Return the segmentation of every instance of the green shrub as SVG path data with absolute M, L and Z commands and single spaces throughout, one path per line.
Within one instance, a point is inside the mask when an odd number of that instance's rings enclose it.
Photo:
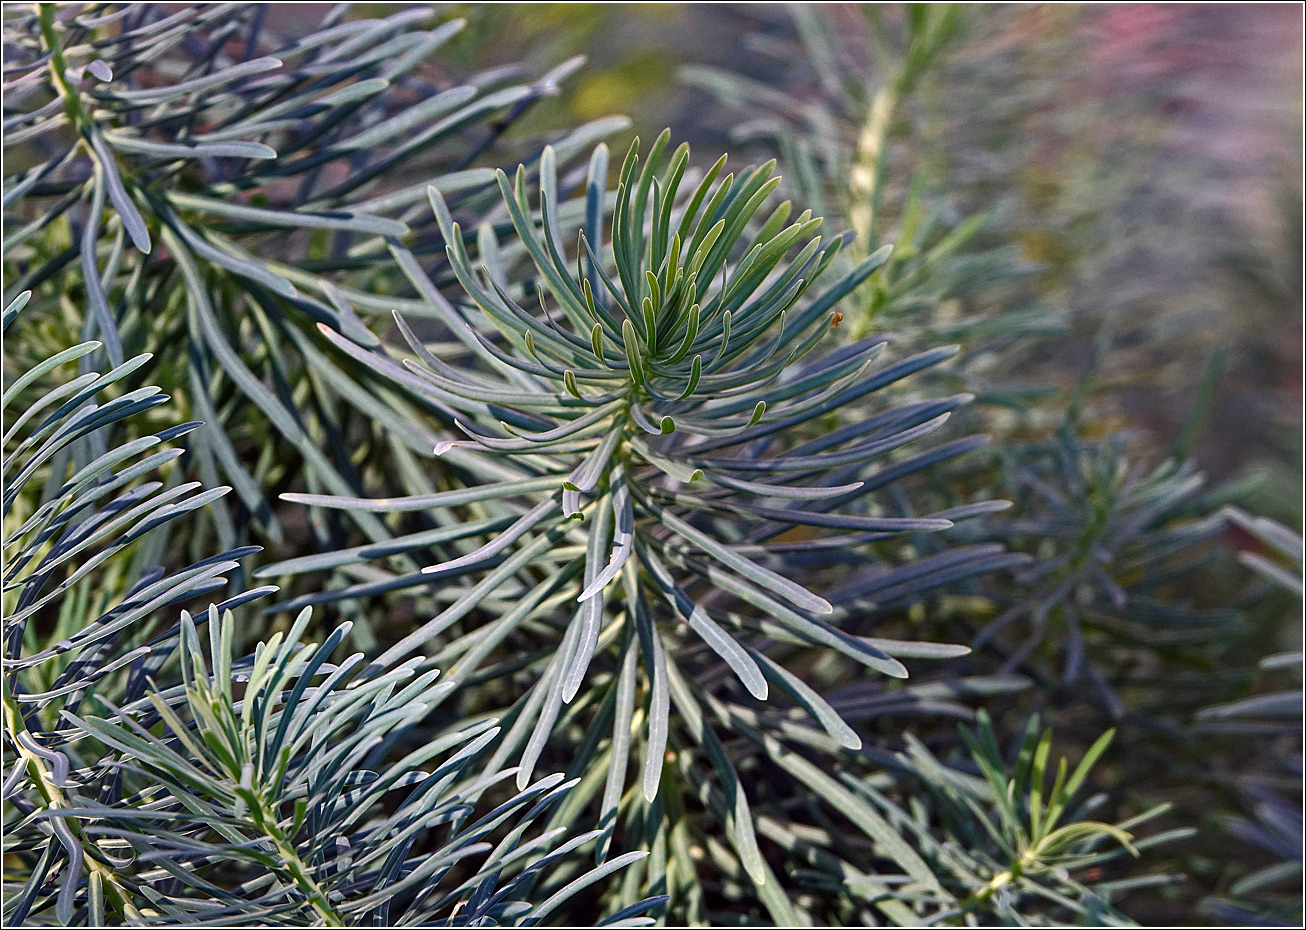
M 306 925 L 1120 924 L 1147 889 L 1163 895 L 1183 871 L 1207 882 L 1190 811 L 1163 802 L 1178 784 L 1225 803 L 1210 818 L 1280 857 L 1211 888 L 1208 913 L 1292 919 L 1280 784 L 1242 791 L 1204 760 L 1220 740 L 1276 739 L 1268 765 L 1291 765 L 1293 690 L 1267 694 L 1242 662 L 1285 598 L 1255 587 L 1215 546 L 1239 487 L 1206 492 L 1185 455 L 1197 437 L 1212 373 L 1170 455 L 1152 465 L 1090 409 L 1090 386 L 1106 337 L 1068 400 L 1008 372 L 1058 338 L 1058 315 L 997 305 L 1032 272 L 987 217 L 956 217 L 924 170 L 902 191 L 890 158 L 901 115 L 960 33 L 959 9 L 918 7 L 869 18 L 890 65 L 879 84 L 845 72 L 818 12 L 797 10 L 797 27 L 825 97 L 808 106 L 718 72 L 696 79 L 757 110 L 785 168 L 698 163 L 665 132 L 615 164 L 603 140 L 623 118 L 527 137 L 519 119 L 581 62 L 529 79 L 516 67 L 457 76 L 431 58 L 463 25 L 424 5 L 370 20 L 336 7 L 321 22 L 277 27 L 279 6 L 44 5 L 5 12 L 4 670 L 5 925 Z M 1238 523 L 1276 549 L 1242 561 L 1282 582 L 1300 539 L 1242 514 Z M 1081 761 L 1052 766 L 1050 718 Z M 802 206 L 827 206 L 836 230 Z

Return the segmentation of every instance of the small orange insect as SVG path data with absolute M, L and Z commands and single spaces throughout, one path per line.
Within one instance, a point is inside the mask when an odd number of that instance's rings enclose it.
M 837 328 L 843 320 L 843 314 L 837 311 L 833 313 L 832 319 L 831 328 Z

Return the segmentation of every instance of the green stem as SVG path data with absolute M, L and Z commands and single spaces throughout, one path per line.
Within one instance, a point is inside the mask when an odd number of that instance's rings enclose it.
M 873 97 L 868 108 L 849 174 L 846 213 L 855 236 L 851 248 L 853 261 L 860 261 L 870 255 L 878 243 L 874 236 L 885 177 L 885 153 L 892 124 L 900 105 L 911 93 L 926 70 L 936 58 L 952 30 L 960 7 L 942 3 L 932 10 L 919 31 L 914 27 L 907 46 L 892 76 Z M 882 279 L 884 269 L 874 274 L 858 288 L 863 308 L 853 329 L 853 338 L 862 338 L 869 334 L 879 302 L 876 298 L 877 281 Z
M 93 123 L 82 104 L 80 96 L 67 75 L 67 64 L 64 47 L 58 33 L 55 13 L 58 4 L 42 2 L 39 6 L 39 23 L 42 36 L 51 54 L 51 59 L 49 69 L 56 89 L 63 102 L 70 119 L 79 132 L 84 134 Z
M 875 95 L 867 112 L 867 117 L 858 141 L 855 158 L 849 174 L 847 215 L 855 237 L 851 245 L 852 259 L 857 263 L 871 254 L 875 241 L 874 236 L 884 179 L 884 153 L 894 116 L 900 102 L 905 69 Z M 857 288 L 862 309 L 854 323 L 853 339 L 863 338 L 870 333 L 878 303 L 875 297 L 877 273 Z
M 854 161 L 849 175 L 848 194 L 849 200 L 848 215 L 851 226 L 856 236 L 854 243 L 857 259 L 864 257 L 870 252 L 880 187 L 883 181 L 881 163 L 891 123 L 899 102 L 899 78 L 895 78 L 875 95 L 868 110 L 865 124 L 859 138 Z
M 279 828 L 275 814 L 261 801 L 255 817 L 261 828 L 273 842 L 284 863 L 284 868 L 326 926 L 342 928 L 346 924 L 329 901 L 326 893 L 312 876 L 309 868 L 300 856 L 296 848 Z
M 988 901 L 1002 889 L 1017 881 L 1038 859 L 1039 847 L 1032 847 L 1024 852 L 1009 870 L 999 872 L 982 888 L 972 894 L 959 905 L 959 911 L 950 919 L 953 921 L 974 910 Z

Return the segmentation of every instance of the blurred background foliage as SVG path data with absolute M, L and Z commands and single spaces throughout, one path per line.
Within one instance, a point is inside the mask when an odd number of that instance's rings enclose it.
M 1067 315 L 1071 337 L 1029 359 L 1020 379 L 1067 388 L 1077 380 L 1089 345 L 1105 320 L 1116 332 L 1109 366 L 1094 383 L 1102 416 L 1164 438 L 1179 430 L 1186 401 L 1216 348 L 1226 353 L 1212 408 L 1213 427 L 1192 451 L 1201 468 L 1214 479 L 1254 473 L 1265 476 L 1252 496 L 1258 511 L 1295 525 L 1301 521 L 1301 45 L 1300 13 L 1287 5 L 981 5 L 964 13 L 962 26 L 899 107 L 890 130 L 890 204 L 918 177 L 957 216 L 991 213 L 983 237 L 991 243 L 1017 246 L 1037 271 L 1020 296 Z M 589 59 L 572 92 L 544 101 L 527 117 L 542 126 L 624 112 L 633 126 L 611 144 L 618 150 L 630 135 L 652 138 L 666 125 L 701 157 L 751 148 L 737 130 L 751 118 L 689 80 L 673 80 L 688 67 L 710 65 L 803 100 L 821 96 L 821 80 L 809 58 L 798 51 L 798 25 L 784 4 L 539 4 L 451 4 L 449 14 L 468 17 L 470 27 L 450 46 L 463 62 L 477 66 L 526 61 L 539 68 L 578 53 Z M 857 4 L 811 4 L 828 18 L 868 87 L 878 87 L 886 69 Z M 891 4 L 877 11 L 891 31 L 902 23 L 903 8 Z

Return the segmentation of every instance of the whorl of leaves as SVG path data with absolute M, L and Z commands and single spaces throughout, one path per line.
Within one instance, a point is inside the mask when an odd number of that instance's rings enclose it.
M 401 457 L 430 444 L 409 429 L 372 439 L 396 417 L 324 354 L 313 324 L 324 323 L 363 345 L 377 345 L 367 318 L 398 305 L 417 315 L 424 301 L 376 296 L 406 286 L 390 257 L 409 261 L 433 239 L 425 191 L 434 185 L 467 210 L 492 205 L 494 172 L 486 166 L 505 131 L 540 98 L 554 93 L 579 59 L 524 83 L 517 68 L 497 69 L 454 83 L 429 57 L 463 27 L 459 19 L 431 24 L 433 9 L 417 5 L 381 19 L 345 19 L 348 4 L 337 5 L 309 34 L 286 39 L 266 23 L 267 5 L 197 4 L 167 15 L 157 4 L 37 6 L 35 13 L 6 14 L 6 165 L 20 169 L 5 180 L 7 296 L 32 288 L 40 298 L 67 292 L 93 312 L 59 322 L 101 342 L 111 366 L 132 352 L 151 351 L 203 426 L 192 439 L 199 476 L 211 485 L 225 479 L 236 493 L 212 509 L 218 540 L 228 548 L 251 536 L 278 542 L 284 535 L 265 488 L 294 478 L 297 459 L 311 483 L 336 493 L 359 492 L 358 464 L 324 450 L 353 432 Z M 560 153 L 577 153 L 625 122 L 606 118 L 555 139 Z M 380 521 L 360 515 L 354 521 L 374 542 L 389 538 Z M 46 340 L 33 332 L 34 351 Z
M 525 661 L 539 671 L 500 753 L 521 752 L 519 783 L 525 785 L 566 705 L 593 701 L 612 728 L 601 820 L 611 828 L 623 799 L 627 760 L 643 742 L 642 805 L 657 799 L 668 744 L 680 732 L 707 754 L 708 777 L 727 788 L 727 828 L 750 877 L 762 885 L 768 870 L 758 851 L 744 788 L 710 723 L 735 729 L 694 683 L 721 662 L 754 698 L 764 699 L 775 684 L 820 722 L 839 746 L 860 746 L 860 738 L 812 688 L 767 655 L 768 643 L 827 647 L 885 675 L 906 677 L 900 657 L 939 658 L 965 651 L 953 646 L 878 639 L 843 629 L 873 606 L 985 568 L 987 552 L 963 552 L 946 564 L 909 565 L 877 573 L 877 586 L 835 605 L 792 580 L 792 560 L 822 549 L 862 565 L 876 561 L 870 544 L 902 533 L 931 533 L 1006 505 L 987 501 L 918 517 L 872 497 L 896 479 L 974 447 L 967 439 L 909 456 L 889 454 L 938 430 L 966 395 L 882 409 L 834 432 L 820 428 L 824 417 L 953 355 L 941 347 L 888 364 L 885 340 L 873 338 L 822 356 L 815 352 L 830 331 L 837 302 L 881 264 L 885 249 L 823 289 L 817 282 L 841 245 L 815 235 L 819 221 L 804 213 L 791 223 L 789 203 L 759 213 L 777 182 L 769 165 L 723 176 L 724 159 L 687 185 L 688 147 L 668 155 L 665 132 L 643 160 L 634 146 L 620 169 L 615 197 L 605 196 L 608 151 L 595 149 L 586 189 L 589 216 L 569 255 L 556 224 L 560 190 L 550 149 L 543 153 L 539 201 L 531 204 L 523 172 L 498 178 L 508 209 L 541 283 L 538 292 L 507 278 L 492 230 L 480 227 L 480 267 L 472 265 L 462 229 L 438 192 L 431 193 L 453 268 L 473 305 L 435 301 L 449 330 L 481 361 L 474 370 L 452 366 L 430 351 L 401 314 L 395 317 L 415 356 L 403 362 L 323 328 L 339 349 L 437 405 L 467 438 L 441 441 L 434 452 L 465 476 L 465 486 L 426 495 L 386 499 L 290 494 L 285 498 L 316 507 L 399 513 L 489 503 L 492 517 L 398 538 L 390 546 L 340 550 L 265 566 L 260 577 L 283 577 L 457 540 L 462 553 L 421 570 L 303 595 L 278 606 L 285 609 L 432 585 L 452 586 L 447 606 L 380 655 L 383 663 L 423 649 L 459 680 L 476 673 L 505 641 L 525 627 L 558 628 L 559 642 Z M 600 226 L 608 202 L 613 212 L 610 238 Z M 487 620 L 475 611 L 504 606 Z
M 381 19 L 348 20 L 343 4 L 295 39 L 268 27 L 266 6 L 44 5 L 6 15 L 6 199 L 7 325 L 33 300 L 6 352 L 5 410 L 32 399 L 5 434 L 5 671 L 6 923 L 535 924 L 579 892 L 615 925 L 643 924 L 648 908 L 692 924 L 770 917 L 776 924 L 1117 921 L 1112 895 L 1156 878 L 1098 882 L 1087 869 L 1144 844 L 1071 802 L 1109 736 L 1071 773 L 1050 774 L 1048 740 L 1031 727 L 1008 766 L 985 719 L 969 746 L 981 777 L 942 764 L 908 733 L 906 754 L 885 752 L 877 720 L 899 715 L 971 718 L 967 700 L 998 698 L 1035 682 L 1051 690 L 1088 678 L 1112 714 L 1139 713 L 1136 646 L 1182 660 L 1235 631 L 1235 612 L 1191 609 L 1180 594 L 1220 522 L 1179 453 L 1152 471 L 1132 466 L 1120 437 L 1087 440 L 1074 421 L 1048 441 L 1009 443 L 986 459 L 975 435 L 919 449 L 971 395 L 933 399 L 937 384 L 1019 407 L 1030 394 L 992 379 L 1009 341 L 1042 325 L 1040 313 L 954 313 L 979 288 L 1023 273 L 1009 250 L 977 250 L 982 217 L 959 221 L 936 190 L 916 182 L 896 210 L 886 175 L 893 113 L 956 29 L 958 8 L 911 5 L 884 84 L 853 80 L 817 13 L 793 14 L 825 95 L 813 104 L 717 75 L 708 81 L 761 118 L 741 134 L 779 148 L 789 183 L 765 165 L 726 175 L 724 158 L 703 172 L 664 135 L 614 168 L 598 140 L 625 123 L 606 119 L 507 154 L 504 132 L 578 63 L 519 84 L 519 68 L 454 79 L 427 58 L 461 28 L 417 6 Z M 276 589 L 241 590 L 247 538 L 284 541 L 279 520 L 304 505 L 311 543 L 256 572 L 292 588 L 267 614 L 300 613 L 241 660 L 231 609 Z M 917 611 L 945 585 L 969 594 L 924 621 L 974 621 L 980 655 L 960 675 L 906 678 L 906 660 L 961 657 L 968 647 L 907 640 Z M 1301 833 L 1281 796 L 1256 790 L 1232 831 L 1279 854 Z M 1198 728 L 1280 731 L 1295 691 L 1206 708 Z M 854 234 L 822 239 L 819 219 L 768 199 L 787 189 L 845 219 Z M 1240 893 L 1284 882 L 1288 860 L 1249 872 L 1212 909 L 1241 913 Z M 139 387 L 145 365 L 197 422 L 173 426 L 158 387 Z M 352 617 L 305 646 L 316 603 Z M 1300 541 L 1244 516 L 1245 527 L 1300 559 Z M 961 522 L 1002 508 L 993 493 L 1016 499 L 1011 520 Z M 1250 556 L 1247 564 L 1283 582 L 1283 566 Z M 947 367 L 951 340 L 977 348 Z M 331 662 L 348 637 L 364 652 Z M 886 322 L 904 333 L 860 339 Z M 515 178 L 488 167 L 521 160 Z
M 250 549 L 232 551 L 171 571 L 150 564 L 165 561 L 169 528 L 230 490 L 154 477 L 183 451 L 158 447 L 201 426 L 192 422 L 116 446 L 106 440 L 115 426 L 169 400 L 154 386 L 104 397 L 113 384 L 149 360 L 143 355 L 108 371 L 61 381 L 12 418 L 5 440 L 4 752 L 13 762 L 4 779 L 7 925 L 105 926 L 109 919 L 148 924 L 269 922 L 338 927 L 366 920 L 417 922 L 437 919 L 529 926 L 584 888 L 645 855 L 636 851 L 549 886 L 547 867 L 599 831 L 564 839 L 565 827 L 526 836 L 529 825 L 575 786 L 550 775 L 477 818 L 471 802 L 512 772 L 462 772 L 497 731 L 485 720 L 395 756 L 408 730 L 450 689 L 409 663 L 373 671 L 358 653 L 336 666 L 326 661 L 348 630 L 338 628 L 320 649 L 300 643 L 312 611 L 233 665 L 233 609 L 276 588 L 243 591 L 208 607 L 209 664 L 189 613 L 169 625 L 175 605 L 215 593 Z M 91 342 L 72 347 L 23 374 L 4 391 L 4 409 L 41 388 L 50 374 L 100 348 Z M 26 292 L 3 313 L 7 327 L 31 296 Z M 181 684 L 162 688 L 154 683 L 180 666 Z M 661 902 L 635 902 L 623 920 Z M 548 894 L 521 901 L 543 878 Z M 456 747 L 458 751 L 428 771 L 425 763 Z
M 530 834 L 531 826 L 575 786 L 561 775 L 547 776 L 477 817 L 471 800 L 513 773 L 485 773 L 457 782 L 498 731 L 489 720 L 413 747 L 395 761 L 387 758 L 448 686 L 435 685 L 436 671 L 417 674 L 409 662 L 375 675 L 361 674 L 367 663 L 357 653 L 336 666 L 327 661 L 348 630 L 337 628 L 320 648 L 299 641 L 312 613 L 307 607 L 284 637 L 277 633 L 249 659 L 231 664 L 232 617 L 209 608 L 209 665 L 190 616 L 182 612 L 180 649 L 182 684 L 147 696 L 156 716 L 112 708 L 109 718 L 67 717 L 81 731 L 121 754 L 118 803 L 73 796 L 48 818 L 87 818 L 86 834 L 139 868 L 105 875 L 122 899 L 123 916 L 140 922 L 177 924 L 251 922 L 309 926 L 447 924 L 530 926 L 591 884 L 648 854 L 638 851 L 615 858 L 529 901 L 523 900 L 567 852 L 595 838 L 597 831 L 564 839 L 565 826 Z M 94 870 L 88 884 L 89 924 L 104 925 Z M 156 718 L 168 727 L 161 739 L 147 729 Z M 628 911 L 627 918 L 662 902 L 651 899 Z
M 1112 897 L 1133 886 L 1171 883 L 1170 875 L 1102 882 L 1100 865 L 1128 853 L 1136 858 L 1143 849 L 1190 836 L 1193 829 L 1168 830 L 1136 841 L 1135 828 L 1164 814 L 1170 805 L 1160 805 L 1116 825 L 1090 819 L 1103 797 L 1076 798 L 1114 736 L 1114 730 L 1101 735 L 1072 768 L 1064 758 L 1052 763 L 1050 730 L 1041 733 L 1033 718 L 1005 761 L 987 713 L 979 711 L 977 728 L 960 731 L 969 754 L 969 765 L 954 767 L 943 764 L 917 739 L 908 736 L 908 748 L 891 761 L 895 778 L 841 776 L 852 803 L 879 811 L 904 842 L 919 852 L 934 881 L 891 894 L 883 878 L 868 867 L 865 848 L 857 837 L 835 837 L 831 850 L 803 849 L 819 875 L 840 880 L 864 916 L 877 910 L 900 926 L 978 919 L 1025 926 L 1064 926 L 1068 922 L 1113 925 L 1130 923 L 1111 904 Z
M 1129 685 L 1135 674 L 1123 653 L 1143 643 L 1164 653 L 1235 632 L 1238 615 L 1233 610 L 1201 608 L 1171 589 L 1219 556 L 1206 545 L 1220 532 L 1222 521 L 1198 495 L 1204 479 L 1191 465 L 1171 458 L 1148 470 L 1127 454 L 1128 437 L 1121 433 L 1098 440 L 1082 439 L 1065 430 L 1046 442 L 1010 445 L 1003 450 L 1001 466 L 1011 480 L 1008 492 L 1016 503 L 1010 519 L 995 520 L 989 530 L 993 538 L 1037 557 L 1014 571 L 1014 585 L 1003 585 L 1000 613 L 981 628 L 972 645 L 1002 640 L 1006 671 L 1044 663 L 1030 658 L 1052 643 L 1064 657 L 1051 679 L 1067 684 L 1087 681 L 1103 705 L 1117 718 L 1126 711 L 1116 689 Z

